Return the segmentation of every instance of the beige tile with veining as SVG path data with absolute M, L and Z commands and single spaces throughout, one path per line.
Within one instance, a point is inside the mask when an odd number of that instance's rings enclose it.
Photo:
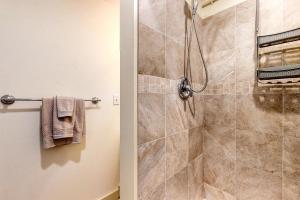
M 203 156 L 199 156 L 191 162 L 189 163 L 188 170 L 188 180 L 189 196 L 189 200 L 202 200 L 203 196 L 204 196 L 203 189 Z
M 163 94 L 138 94 L 138 143 L 141 144 L 147 142 L 164 137 L 165 135 L 165 99 Z
M 237 199 L 240 200 L 281 200 L 282 194 L 282 177 L 272 173 L 267 172 L 257 169 L 244 166 L 237 162 Z
M 284 97 L 284 135 L 287 136 L 293 136 L 299 138 L 300 138 L 300 94 L 285 94 Z
M 237 157 L 237 161 L 241 163 L 247 167 L 259 169 L 276 175 L 280 176 L 282 171 L 282 137 L 277 135 L 261 133 L 253 131 L 245 130 L 237 130 L 236 133 Z
M 156 141 L 144 144 L 138 147 L 138 196 L 139 200 L 150 200 L 152 196 L 156 196 L 157 194 L 161 193 L 161 185 L 164 184 L 165 178 L 165 142 L 164 138 Z M 157 195 L 160 196 L 162 195 Z
M 187 200 L 188 198 L 188 175 L 187 168 L 185 168 L 183 169 L 172 177 L 167 180 L 166 187 L 166 200 Z
M 222 145 L 211 136 L 207 131 L 204 136 L 204 182 L 218 189 L 223 192 L 230 193 L 231 195 L 235 195 L 235 152 L 230 151 L 223 145 Z
M 203 127 L 198 127 L 189 130 L 189 161 L 191 161 L 195 159 L 201 155 L 203 151 Z
M 167 137 L 166 142 L 166 170 L 167 178 L 169 178 L 180 171 L 184 168 L 187 167 L 188 161 L 188 150 L 189 152 L 188 143 L 188 134 L 187 132 L 183 132 Z
M 205 136 L 212 138 L 212 140 L 216 142 L 233 157 L 235 156 L 235 99 L 235 95 L 213 95 L 211 96 L 207 96 L 204 98 L 205 106 L 204 122 L 205 126 Z
M 287 135 L 284 139 L 284 145 L 283 166 L 283 200 L 296 200 L 300 199 L 300 138 L 291 137 Z
M 152 29 L 147 26 L 140 23 L 139 26 L 139 39 L 138 62 L 138 73 L 140 74 L 157 76 L 162 77 L 166 76 L 165 75 L 165 36 L 158 32 Z
M 139 22 L 144 24 L 150 27 L 163 33 L 165 32 L 165 17 L 166 13 L 165 11 L 166 7 L 165 0 L 139 0 Z
M 282 116 L 283 112 L 282 103 L 282 95 L 278 94 L 257 94 L 253 95 L 237 95 L 237 128 L 240 130 L 248 130 L 253 132 L 260 133 L 276 135 L 281 136 L 282 134 L 282 122 L 283 118 Z
M 187 113 L 189 108 L 188 107 L 187 103 L 183 101 L 179 98 L 179 97 L 177 93 L 175 94 L 170 94 L 166 95 L 166 135 L 170 135 L 187 130 L 188 128 L 188 124 Z
M 208 184 L 204 184 L 204 188 L 206 197 L 206 200 L 236 200 L 235 196 L 232 195 L 218 189 Z

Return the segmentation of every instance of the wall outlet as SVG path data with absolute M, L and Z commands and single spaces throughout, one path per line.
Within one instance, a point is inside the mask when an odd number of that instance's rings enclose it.
M 120 95 L 118 94 L 114 95 L 113 96 L 113 105 L 120 105 Z

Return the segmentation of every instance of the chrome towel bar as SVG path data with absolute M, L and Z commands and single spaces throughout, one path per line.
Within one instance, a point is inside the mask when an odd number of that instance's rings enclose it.
M 14 96 L 10 95 L 5 95 L 1 97 L 1 103 L 6 105 L 10 105 L 15 103 L 17 101 L 42 101 L 42 99 L 38 99 L 22 98 L 15 98 Z M 94 103 L 92 104 L 96 104 L 102 100 L 97 97 L 93 97 L 92 99 L 86 99 L 83 101 L 88 101 Z

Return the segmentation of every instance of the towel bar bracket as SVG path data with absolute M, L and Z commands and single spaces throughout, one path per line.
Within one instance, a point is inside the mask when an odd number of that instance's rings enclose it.
M 42 99 L 31 99 L 15 98 L 14 96 L 10 95 L 5 95 L 1 97 L 1 103 L 5 105 L 10 105 L 14 104 L 17 101 L 42 101 Z M 85 101 L 89 101 L 93 103 L 94 104 L 96 104 L 102 100 L 97 97 L 93 97 L 92 99 L 84 100 Z
M 1 103 L 5 105 L 10 105 L 15 103 L 15 97 L 11 95 L 5 95 L 1 97 Z

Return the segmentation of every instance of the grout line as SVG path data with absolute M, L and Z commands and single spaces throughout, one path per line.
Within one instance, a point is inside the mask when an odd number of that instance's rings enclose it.
M 166 123 L 167 124 L 167 111 L 166 101 L 167 97 L 166 90 L 166 85 L 165 84 L 164 95 L 164 110 L 165 120 L 164 118 L 165 128 L 165 164 L 164 168 L 165 172 L 164 182 L 165 190 L 165 199 L 167 200 L 167 139 L 166 135 L 167 129 Z M 164 0 L 164 15 L 165 13 L 164 20 L 164 33 L 165 37 L 164 46 L 164 60 L 165 58 L 164 65 L 164 74 L 166 78 L 167 68 L 167 31 L 167 25 L 166 27 L 167 19 L 167 0 Z M 168 84 L 171 85 L 171 83 Z

